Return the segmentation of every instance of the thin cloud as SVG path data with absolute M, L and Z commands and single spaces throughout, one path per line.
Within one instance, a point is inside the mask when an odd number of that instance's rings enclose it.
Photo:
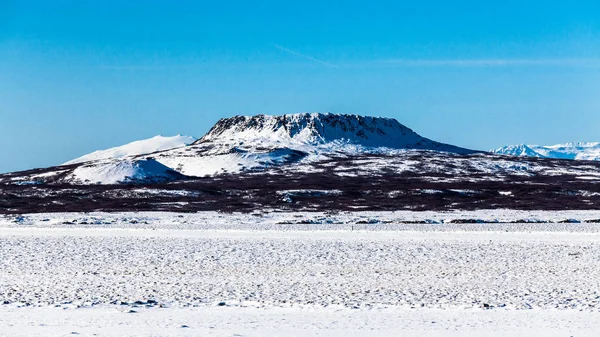
M 328 67 L 335 68 L 340 68 L 337 65 L 321 60 L 315 58 L 298 52 L 282 46 L 275 43 L 274 47 L 280 50 L 290 54 L 296 56 L 321 64 Z
M 550 66 L 573 67 L 600 67 L 600 59 L 444 59 L 440 60 L 418 59 L 393 59 L 389 60 L 375 61 L 371 64 L 386 66 L 411 67 L 499 67 L 522 66 Z
M 185 69 L 201 67 L 198 65 L 189 64 L 179 65 L 166 64 L 164 65 L 102 65 L 97 67 L 101 69 L 112 70 L 129 70 L 133 71 L 142 70 L 155 70 L 178 69 Z
M 587 58 L 554 59 L 397 59 L 375 60 L 355 63 L 339 64 L 335 64 L 318 59 L 284 47 L 280 45 L 272 45 L 277 49 L 298 57 L 335 69 L 346 68 L 392 67 L 421 68 L 433 68 L 437 67 L 441 68 L 445 67 L 452 68 L 490 68 L 513 67 L 553 67 L 576 68 L 591 68 L 595 69 L 600 68 L 600 58 L 596 59 Z M 101 69 L 123 71 L 145 71 L 179 69 L 190 69 L 201 68 L 205 66 L 204 64 L 194 63 L 188 64 L 156 64 L 136 65 L 132 64 L 116 65 L 101 65 L 97 67 Z

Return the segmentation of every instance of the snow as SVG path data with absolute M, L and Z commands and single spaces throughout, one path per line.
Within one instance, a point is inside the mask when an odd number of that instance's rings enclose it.
M 31 175 L 30 178 L 33 179 L 42 179 L 54 176 L 68 171 L 66 170 L 59 170 L 57 171 L 53 171 L 40 174 Z
M 244 336 L 254 337 L 273 336 L 323 337 L 396 336 L 421 336 L 444 337 L 480 336 L 501 337 L 505 336 L 524 337 L 536 336 L 555 337 L 573 336 L 582 337 L 595 337 L 599 335 L 600 313 L 586 312 L 558 310 L 533 310 L 521 311 L 499 310 L 446 310 L 424 309 L 380 309 L 374 310 L 348 309 L 279 308 L 257 309 L 251 307 L 163 308 L 159 309 L 135 308 L 135 313 L 130 313 L 128 308 L 98 307 L 72 310 L 60 308 L 31 308 L 0 308 L 0 331 L 11 336 L 63 336 L 67 335 L 136 336 Z
M 87 164 L 86 173 L 76 172 L 76 176 L 84 175 L 88 181 L 115 181 L 101 176 L 95 178 L 90 175 L 97 171 L 101 174 L 108 170 L 107 166 L 121 166 L 141 158 L 132 155 L 158 151 L 160 146 L 166 150 L 152 154 L 152 158 L 164 165 L 184 175 L 200 177 L 264 169 L 275 166 L 298 163 L 308 164 L 327 158 L 327 154 L 346 155 L 359 155 L 364 153 L 381 154 L 399 154 L 408 149 L 419 149 L 436 150 L 460 153 L 471 153 L 472 151 L 436 142 L 420 136 L 394 119 L 353 115 L 342 115 L 313 113 L 276 116 L 261 115 L 249 117 L 239 116 L 221 120 L 201 139 L 188 146 L 166 149 L 172 142 L 165 141 L 174 138 L 158 137 L 99 152 L 68 162 L 68 164 L 95 160 Z M 191 139 L 180 137 L 175 140 L 175 145 Z M 117 159 L 107 164 L 99 158 Z M 102 166 L 96 170 L 91 167 L 95 165 Z M 75 179 L 80 183 L 86 179 Z M 301 171 L 305 166 L 297 166 Z
M 144 181 L 146 182 L 170 180 L 177 175 L 174 171 L 167 167 L 152 159 L 147 160 L 123 161 L 110 161 L 99 163 L 85 164 L 76 168 L 69 179 L 82 183 L 101 184 L 114 184 L 128 182 Z
M 422 137 L 392 118 L 323 113 L 301 113 L 278 116 L 267 115 L 247 116 L 237 116 L 219 121 L 199 142 L 227 142 L 263 144 L 277 144 L 281 147 L 294 147 L 300 145 L 314 145 L 330 143 L 349 144 L 355 144 L 369 147 L 406 148 L 431 149 L 442 145 Z
M 564 211 L 558 212 L 493 210 L 466 212 L 381 212 L 224 214 L 215 212 L 184 214 L 158 212 L 29 214 L 0 217 L 0 324 L 0 332 L 10 335 L 60 335 L 73 333 L 111 335 L 297 335 L 301 336 L 424 335 L 441 336 L 492 335 L 597 336 L 600 332 L 600 264 L 600 225 L 584 220 L 600 218 L 600 211 Z M 460 220 L 477 219 L 494 223 L 451 223 Z M 512 219 L 528 219 L 530 223 L 497 223 Z M 564 223 L 568 219 L 583 223 Z
M 600 160 L 600 142 L 575 142 L 571 143 L 561 144 L 548 146 L 532 145 L 527 145 L 523 144 L 514 146 L 507 146 L 494 150 L 490 151 L 497 154 L 502 154 L 516 156 L 523 156 L 545 158 L 567 159 L 578 160 Z
M 226 173 L 238 173 L 255 169 L 264 169 L 269 167 L 297 161 L 299 158 L 293 151 L 286 149 L 279 149 L 272 151 L 251 152 L 233 153 L 224 153 L 216 155 L 210 155 L 191 157 L 177 153 L 166 153 L 155 158 L 164 165 L 172 168 L 185 175 L 198 177 L 211 176 Z
M 600 232 L 600 211 L 529 211 L 498 209 L 488 210 L 435 212 L 437 211 L 410 211 L 378 212 L 364 211 L 342 212 L 269 212 L 237 213 L 204 212 L 192 213 L 148 212 L 130 212 L 48 213 L 24 214 L 18 216 L 0 215 L 0 229 L 17 228 L 93 228 L 110 229 L 219 230 L 268 231 L 336 231 L 340 230 L 397 231 L 431 231 L 513 232 L 542 231 L 549 232 Z M 139 189 L 150 193 L 157 193 L 159 190 Z M 576 220 L 576 224 L 564 222 L 566 220 Z
M 323 113 L 305 113 L 276 116 L 265 115 L 249 116 L 238 116 L 221 120 L 203 137 L 189 146 L 159 153 L 154 157 L 161 163 L 188 176 L 209 176 L 225 173 L 236 173 L 295 163 L 307 164 L 324 159 L 329 155 L 391 154 L 399 154 L 408 149 L 432 150 L 463 154 L 474 153 L 474 151 L 436 142 L 420 136 L 394 119 L 387 118 Z M 299 166 L 300 170 L 305 167 Z
M 169 137 L 159 135 L 148 139 L 135 141 L 121 146 L 103 150 L 99 150 L 75 159 L 68 161 L 62 165 L 68 165 L 104 159 L 117 158 L 153 153 L 158 151 L 162 151 L 180 147 L 193 143 L 196 139 L 192 137 L 180 135 Z
M 190 145 L 152 153 L 151 159 L 187 177 L 201 177 L 263 171 L 290 174 L 322 172 L 331 169 L 335 175 L 342 177 L 373 176 L 411 172 L 433 175 L 432 181 L 456 182 L 465 181 L 465 175 L 472 182 L 506 180 L 508 176 L 579 176 L 584 181 L 600 175 L 596 166 L 590 164 L 584 165 L 559 164 L 551 161 L 523 161 L 486 154 L 475 154 L 469 150 L 439 143 L 420 136 L 394 119 L 353 115 L 306 113 L 277 116 L 239 116 L 220 120 L 204 137 Z M 149 158 L 146 154 L 84 162 L 82 167 L 70 168 L 73 172 L 55 171 L 45 172 L 38 176 L 19 177 L 20 184 L 52 182 L 81 183 L 117 183 L 130 182 L 131 170 L 125 168 L 136 166 L 137 161 Z M 524 145 L 508 148 L 496 152 L 524 156 L 549 156 L 550 151 L 565 153 L 586 149 L 588 157 L 579 152 L 576 158 L 592 158 L 596 143 L 574 143 L 549 147 L 547 152 Z

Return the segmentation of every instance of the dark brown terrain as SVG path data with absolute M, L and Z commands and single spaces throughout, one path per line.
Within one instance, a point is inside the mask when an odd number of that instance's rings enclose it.
M 227 212 L 237 211 L 246 212 L 257 210 L 309 210 L 320 211 L 367 210 L 372 211 L 391 210 L 465 210 L 502 208 L 528 210 L 584 210 L 600 209 L 600 163 L 595 162 L 497 156 L 486 154 L 464 156 L 425 151 L 410 151 L 400 156 L 378 155 L 344 156 L 307 164 L 272 167 L 265 170 L 201 178 L 180 176 L 175 180 L 162 182 L 109 185 L 82 185 L 65 183 L 58 174 L 45 181 L 22 183 L 21 178 L 52 171 L 73 169 L 76 165 L 34 170 L 0 175 L 0 214 L 11 214 L 43 212 L 130 211 L 164 211 L 191 212 L 211 210 Z M 408 161 L 412 163 L 410 167 L 401 169 Z

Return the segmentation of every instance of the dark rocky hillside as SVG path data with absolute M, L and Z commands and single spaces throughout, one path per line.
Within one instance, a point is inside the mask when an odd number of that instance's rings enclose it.
M 401 155 L 370 155 L 334 157 L 304 166 L 281 166 L 259 171 L 202 178 L 189 177 L 171 182 L 147 184 L 87 185 L 62 184 L 59 179 L 41 184 L 17 184 L 19 175 L 44 174 L 44 169 L 0 176 L 4 180 L 0 185 L 0 213 L 107 211 L 167 211 L 190 212 L 209 210 L 250 212 L 256 210 L 317 210 L 321 211 L 372 210 L 466 210 L 500 208 L 531 210 L 553 210 L 600 209 L 600 163 L 592 162 L 528 158 L 524 159 L 489 155 L 456 156 L 429 151 L 411 151 Z M 397 168 L 410 162 L 412 166 L 403 170 Z M 495 167 L 495 171 L 488 171 L 488 167 Z

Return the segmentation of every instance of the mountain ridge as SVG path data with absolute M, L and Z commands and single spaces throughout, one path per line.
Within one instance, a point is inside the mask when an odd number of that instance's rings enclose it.
M 194 142 L 197 138 L 177 134 L 179 135 L 168 137 L 159 135 L 146 139 L 138 140 L 122 145 L 102 150 L 98 150 L 68 161 L 63 164 L 64 165 L 76 164 L 90 161 L 108 159 L 121 158 L 129 156 L 141 155 L 161 151 L 168 150 L 182 146 L 188 145 Z
M 501 148 L 489 151 L 492 153 L 503 155 L 508 155 L 520 157 L 533 157 L 558 159 L 585 160 L 600 161 L 600 142 L 570 142 L 568 143 L 558 144 L 546 146 L 536 145 L 527 145 L 525 144 L 505 146 Z
M 242 142 L 274 144 L 283 144 L 287 146 L 316 146 L 335 143 L 340 144 L 349 144 L 374 148 L 411 149 L 434 150 L 464 154 L 476 153 L 476 151 L 434 141 L 419 135 L 393 118 L 366 116 L 350 114 L 316 113 L 297 113 L 299 114 L 238 116 L 221 119 L 201 138 L 192 145 L 218 141 L 223 142 Z

